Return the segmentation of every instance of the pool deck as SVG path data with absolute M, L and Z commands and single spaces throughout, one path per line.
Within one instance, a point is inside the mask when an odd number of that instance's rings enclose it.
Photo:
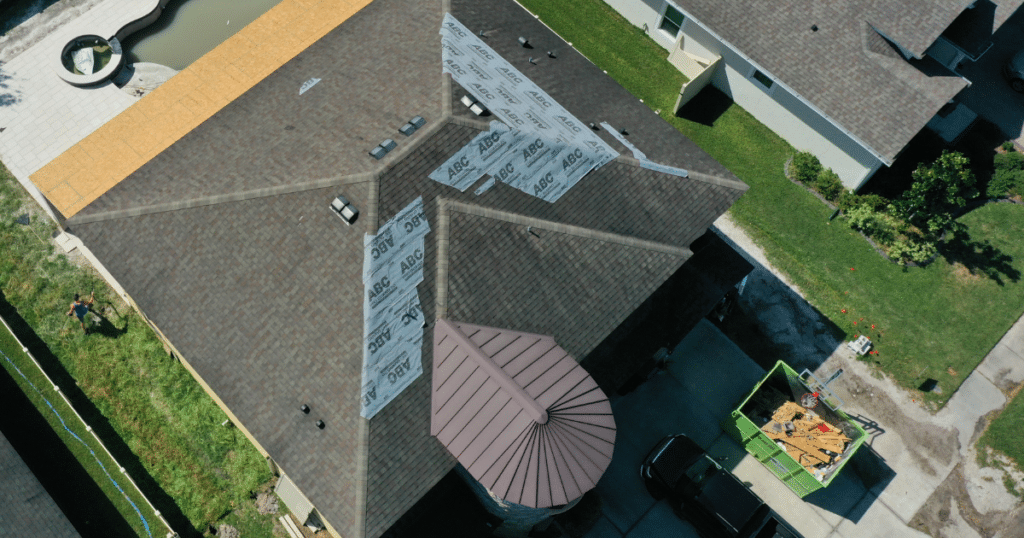
M 126 109 L 137 101 L 111 84 L 85 89 L 73 87 L 59 78 L 52 68 L 65 43 L 74 35 L 102 32 L 111 26 L 111 21 L 123 21 L 125 14 L 135 13 L 132 0 L 109 0 L 95 6 L 61 28 L 47 35 L 34 45 L 0 66 L 0 148 L 0 159 L 19 180 L 25 183 L 30 175 Z
M 29 179 L 64 218 L 69 218 L 296 55 L 363 8 L 370 0 L 284 0 L 141 100 L 137 100 L 110 84 L 88 89 L 76 88 L 60 80 L 54 73 L 39 68 L 56 47 L 58 51 L 73 29 L 62 29 L 0 67 L 0 129 L 0 159 L 23 184 Z M 70 24 L 74 30 L 87 28 L 98 18 L 124 11 L 129 0 L 107 0 Z

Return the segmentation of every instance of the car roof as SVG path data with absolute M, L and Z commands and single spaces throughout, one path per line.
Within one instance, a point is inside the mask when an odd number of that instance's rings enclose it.
M 1020 71 L 1024 71 L 1024 48 L 1016 53 L 1012 56 L 1009 62 L 1010 67 L 1015 70 Z

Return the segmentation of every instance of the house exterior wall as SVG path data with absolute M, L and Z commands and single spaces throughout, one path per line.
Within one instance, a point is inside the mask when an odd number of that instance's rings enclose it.
M 646 25 L 648 35 L 656 42 L 668 50 L 674 49 L 679 39 L 682 50 L 704 58 L 721 57 L 720 65 L 715 69 L 711 84 L 725 93 L 767 127 L 793 145 L 797 150 L 808 151 L 817 156 L 824 166 L 836 172 L 847 188 L 857 189 L 885 163 L 870 150 L 830 121 L 795 94 L 776 82 L 769 90 L 751 77 L 756 67 L 740 53 L 722 42 L 683 10 L 676 6 L 686 17 L 679 36 L 675 39 L 659 27 L 667 2 L 663 0 L 604 0 L 632 23 L 642 28 Z

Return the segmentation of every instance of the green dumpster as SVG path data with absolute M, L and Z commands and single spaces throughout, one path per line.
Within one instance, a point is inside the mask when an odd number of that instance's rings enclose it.
M 867 435 L 861 426 L 840 410 L 839 401 L 827 390 L 827 386 L 810 377 L 804 378 L 780 360 L 771 370 L 721 423 L 724 431 L 801 497 L 829 485 L 866 439 Z M 760 429 L 768 420 L 781 398 L 798 403 L 805 394 L 819 392 L 819 404 L 812 410 L 824 420 L 840 429 L 851 440 L 836 462 L 820 471 L 820 476 L 816 476 L 779 446 Z

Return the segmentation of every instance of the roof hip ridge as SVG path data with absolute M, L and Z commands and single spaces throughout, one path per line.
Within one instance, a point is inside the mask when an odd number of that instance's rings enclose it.
M 686 179 L 692 179 L 706 183 L 733 189 L 741 192 L 745 192 L 749 189 L 749 185 L 739 180 L 735 180 L 720 176 L 708 174 L 688 169 Z M 641 168 L 640 160 L 624 154 L 621 154 L 612 162 L 617 161 L 625 165 Z M 656 161 L 651 160 L 650 162 L 661 164 Z M 658 172 L 655 169 L 650 171 Z

